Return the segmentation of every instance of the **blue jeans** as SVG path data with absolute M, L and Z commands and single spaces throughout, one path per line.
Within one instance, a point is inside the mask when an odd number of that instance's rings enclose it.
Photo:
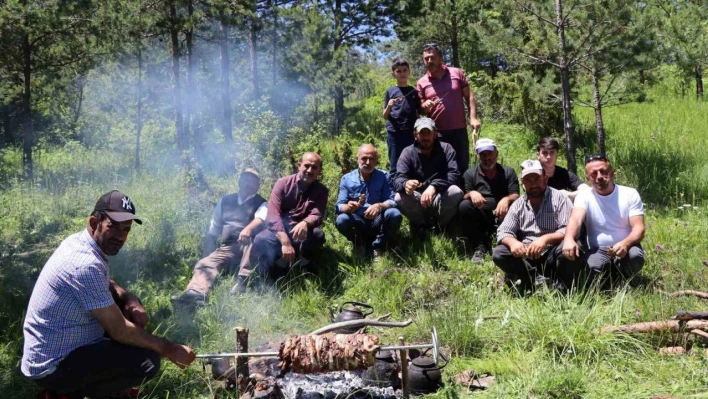
M 254 237 L 253 242 L 253 246 L 249 256 L 249 262 L 252 269 L 258 275 L 264 277 L 278 275 L 274 269 L 277 261 L 282 258 L 282 246 L 275 232 L 269 229 L 265 229 Z M 291 244 L 294 247 L 296 255 L 296 262 L 299 262 L 302 268 L 304 262 L 312 261 L 325 243 L 325 233 L 318 227 L 308 229 L 307 236 L 305 240 L 301 242 L 295 242 L 290 233 L 291 226 L 288 218 L 283 218 L 283 224 Z
M 336 227 L 341 234 L 345 236 L 348 240 L 356 244 L 361 243 L 367 246 L 371 245 L 372 249 L 381 250 L 385 250 L 393 235 L 397 234 L 400 229 L 402 221 L 402 216 L 399 210 L 395 208 L 389 208 L 373 219 L 367 219 L 356 214 L 349 214 L 343 213 L 337 216 L 336 223 Z
M 414 140 L 413 131 L 399 131 L 393 132 L 387 130 L 387 143 L 390 166 L 390 175 L 393 176 L 396 172 L 396 164 L 404 148 L 414 144 Z

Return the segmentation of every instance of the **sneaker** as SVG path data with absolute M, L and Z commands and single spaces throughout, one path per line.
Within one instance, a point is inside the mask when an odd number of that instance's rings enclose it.
M 482 249 L 476 249 L 471 259 L 471 263 L 475 264 L 479 264 L 484 262 L 485 254 L 487 252 Z
M 384 252 L 378 249 L 373 249 L 372 254 L 374 264 L 375 263 L 380 263 Z
M 197 291 L 191 289 L 181 294 L 173 296 L 171 298 L 171 302 L 175 305 L 185 305 L 189 306 L 200 307 L 206 305 L 206 295 Z
M 246 291 L 248 287 L 248 276 L 237 275 L 235 278 L 235 283 L 231 288 L 229 292 L 232 296 L 240 295 L 246 292 Z

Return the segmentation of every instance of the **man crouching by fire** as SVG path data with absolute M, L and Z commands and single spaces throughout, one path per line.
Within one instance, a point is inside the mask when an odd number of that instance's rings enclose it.
M 135 207 L 130 198 L 118 191 L 114 190 L 101 196 L 88 220 L 87 229 L 66 238 L 54 252 L 41 271 L 31 296 L 24 323 L 24 347 L 21 369 L 22 373 L 46 390 L 39 396 L 49 398 L 58 395 L 71 399 L 89 397 L 93 398 L 119 395 L 156 375 L 160 367 L 160 357 L 165 357 L 183 369 L 194 361 L 195 355 L 189 347 L 155 337 L 146 330 L 147 320 L 146 312 L 137 296 L 127 291 L 110 279 L 107 256 L 116 255 L 126 241 L 133 222 L 143 224 L 135 215 Z
M 298 173 L 279 179 L 273 187 L 268 205 L 266 221 L 268 228 L 255 236 L 249 260 L 256 274 L 260 277 L 276 277 L 283 274 L 284 269 L 297 265 L 303 270 L 317 272 L 313 259 L 325 242 L 325 236 L 321 228 L 327 204 L 328 189 L 316 179 L 322 174 L 322 157 L 313 151 L 303 154 L 299 164 Z M 239 292 L 243 292 L 246 288 L 245 284 L 238 287 Z

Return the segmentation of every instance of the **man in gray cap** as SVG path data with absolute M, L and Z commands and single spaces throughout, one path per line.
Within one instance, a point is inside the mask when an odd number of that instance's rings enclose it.
M 533 288 L 534 284 L 543 282 L 549 279 L 558 278 L 562 283 L 570 287 L 574 270 L 567 259 L 562 256 L 562 243 L 572 204 L 564 193 L 548 186 L 548 178 L 540 162 L 536 160 L 527 160 L 522 163 L 521 180 L 526 193 L 513 203 L 497 232 L 497 246 L 493 253 L 493 261 L 502 270 L 511 281 L 521 280 L 523 288 Z
M 438 141 L 435 123 L 431 118 L 424 117 L 418 119 L 414 126 L 414 133 L 415 143 L 404 149 L 398 161 L 396 174 L 393 179 L 393 187 L 396 192 L 395 201 L 402 213 L 409 219 L 413 234 L 424 230 L 440 231 L 445 228 L 454 217 L 463 194 L 460 188 L 455 185 L 460 177 L 457 167 L 455 152 L 451 145 Z
M 24 322 L 24 348 L 21 366 L 22 373 L 46 390 L 42 395 L 63 395 L 68 398 L 99 397 L 111 397 L 154 377 L 160 368 L 160 357 L 165 357 L 183 369 L 195 360 L 195 355 L 189 347 L 164 340 L 154 336 L 145 329 L 147 322 L 146 312 L 136 295 L 127 291 L 110 278 L 107 256 L 116 255 L 126 241 L 133 222 L 142 223 L 135 215 L 135 205 L 129 197 L 116 189 L 101 196 L 88 220 L 87 229 L 66 238 L 55 251 L 42 269 L 32 293 Z

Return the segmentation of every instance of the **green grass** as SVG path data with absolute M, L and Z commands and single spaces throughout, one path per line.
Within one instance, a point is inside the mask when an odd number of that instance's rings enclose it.
M 51 151 L 39 160 L 38 174 L 48 178 L 39 188 L 9 182 L 0 192 L 0 281 L 0 389 L 1 397 L 33 398 L 35 387 L 19 376 L 18 364 L 22 349 L 21 322 L 32 283 L 49 254 L 64 237 L 83 228 L 94 201 L 103 192 L 116 186 L 132 196 L 145 223 L 134 229 L 123 252 L 111 260 L 111 269 L 117 280 L 142 297 L 151 318 L 150 328 L 157 334 L 192 345 L 199 352 L 232 351 L 235 325 L 250 328 L 250 346 L 279 341 L 288 333 L 306 333 L 329 322 L 329 312 L 348 300 L 372 303 L 378 315 L 390 311 L 394 320 L 413 318 L 414 324 L 402 330 L 374 330 L 384 343 L 393 343 L 400 334 L 409 342 L 429 342 L 429 329 L 436 325 L 442 345 L 452 358 L 444 374 L 448 386 L 432 397 L 457 398 L 472 395 L 450 383 L 456 372 L 471 369 L 496 375 L 497 383 L 474 398 L 645 398 L 657 395 L 707 398 L 708 376 L 704 371 L 708 361 L 702 341 L 696 341 L 690 354 L 666 357 L 657 354 L 661 343 L 672 338 L 595 334 L 595 330 L 603 325 L 665 319 L 678 310 L 703 309 L 706 305 L 696 298 L 670 298 L 662 293 L 680 289 L 704 289 L 708 282 L 707 268 L 701 262 L 707 258 L 708 217 L 704 208 L 708 186 L 707 103 L 667 98 L 605 110 L 609 154 L 616 167 L 618 183 L 638 187 L 647 205 L 647 263 L 643 272 L 645 284 L 637 288 L 619 287 L 613 292 L 573 292 L 567 295 L 544 291 L 523 298 L 501 285 L 501 275 L 488 258 L 483 265 L 471 265 L 456 241 L 438 236 L 424 243 L 411 241 L 404 223 L 404 245 L 375 265 L 352 258 L 349 244 L 335 231 L 331 211 L 325 225 L 327 240 L 319 279 L 290 275 L 274 291 L 235 299 L 228 295 L 230 280 L 221 281 L 211 296 L 209 305 L 190 319 L 173 316 L 169 297 L 184 287 L 199 256 L 203 231 L 216 199 L 236 187 L 235 177 L 206 176 L 214 193 L 194 193 L 184 188 L 183 180 L 166 169 L 136 177 L 114 168 L 97 175 L 81 168 L 81 177 L 55 184 L 59 176 L 79 170 Z M 144 398 L 225 398 L 230 396 L 213 383 L 198 361 L 185 372 L 165 362 L 160 377 L 146 385 Z M 532 157 L 537 136 L 520 126 L 498 124 L 485 126 L 483 135 L 499 142 L 502 162 L 518 169 L 519 161 Z M 334 140 L 319 137 L 318 143 L 325 157 L 325 183 L 331 188 L 330 203 L 335 199 L 339 173 L 332 160 Z M 587 144 L 580 154 L 592 152 L 592 115 L 583 110 L 577 114 L 580 142 Z M 74 147 L 68 154 L 90 170 L 91 156 Z M 6 150 L 0 163 L 5 168 L 17 162 L 16 153 Z M 501 315 L 500 319 L 482 320 L 480 315 Z M 110 158 L 95 158 L 99 165 L 109 165 Z M 343 138 L 358 144 L 358 138 L 350 136 Z M 686 203 L 692 208 L 676 209 Z

